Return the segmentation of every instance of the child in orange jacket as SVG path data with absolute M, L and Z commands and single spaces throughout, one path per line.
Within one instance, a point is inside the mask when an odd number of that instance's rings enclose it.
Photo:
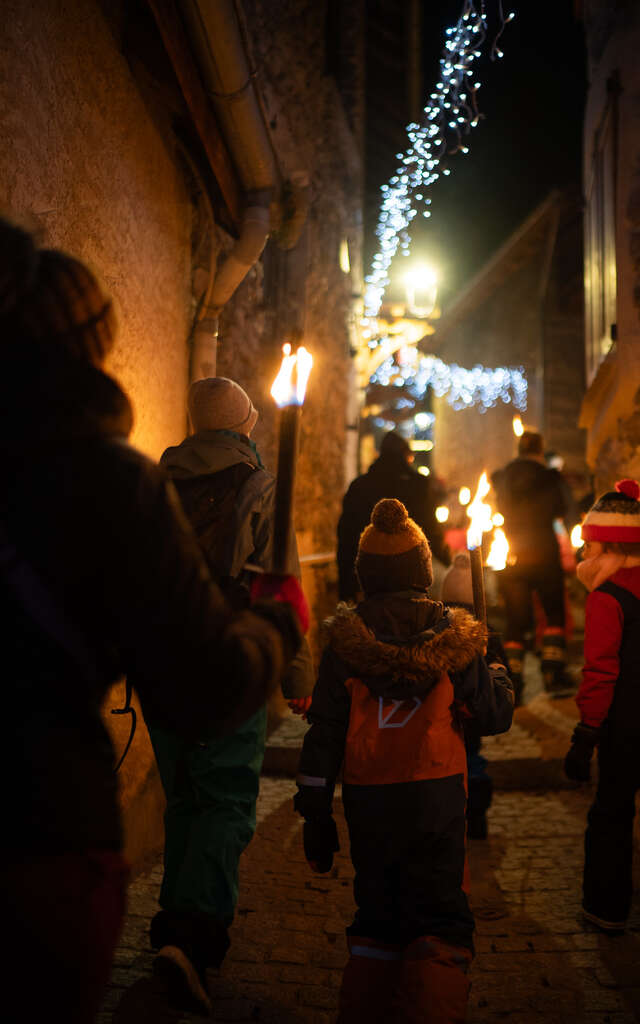
M 342 767 L 342 798 L 350 836 L 357 913 L 347 933 L 350 953 L 341 988 L 339 1024 L 427 1021 L 431 1024 L 453 1024 L 464 1020 L 468 994 L 467 970 L 472 954 L 473 919 L 466 896 L 465 808 L 466 804 L 466 754 L 461 722 L 463 715 L 476 717 L 483 733 L 503 732 L 511 726 L 513 692 L 504 665 L 485 665 L 486 628 L 463 609 L 449 609 L 426 597 L 432 580 L 431 553 L 426 537 L 397 499 L 383 499 L 374 507 L 371 522 L 360 538 L 356 568 L 365 599 L 355 608 L 342 604 L 328 624 L 328 636 L 309 713 L 310 728 L 304 740 L 295 806 L 305 819 L 305 854 L 314 870 L 328 872 L 338 845 L 332 805 L 335 782 Z

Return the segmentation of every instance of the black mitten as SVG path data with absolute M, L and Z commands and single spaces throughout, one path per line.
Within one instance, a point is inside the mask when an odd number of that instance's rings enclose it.
M 571 746 L 565 758 L 564 767 L 565 775 L 571 780 L 579 782 L 588 782 L 590 778 L 590 765 L 593 752 L 599 738 L 600 729 L 580 723 L 576 727 L 572 735 Z
M 333 817 L 321 820 L 305 821 L 303 832 L 304 848 L 305 856 L 312 870 L 318 873 L 327 873 L 333 865 L 333 853 L 339 850 L 339 845 L 336 825 Z

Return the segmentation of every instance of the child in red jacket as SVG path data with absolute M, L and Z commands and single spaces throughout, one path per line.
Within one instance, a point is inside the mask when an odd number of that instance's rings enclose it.
M 355 568 L 365 597 L 356 608 L 342 604 L 327 625 L 328 636 L 308 717 L 311 725 L 304 741 L 295 807 L 304 818 L 304 851 L 314 871 L 329 872 L 338 840 L 331 806 L 336 779 L 342 769 L 342 800 L 349 830 L 357 912 L 347 932 L 350 956 L 343 976 L 338 1024 L 427 1021 L 431 1024 L 461 1024 L 465 1017 L 469 983 L 465 974 L 472 956 L 473 919 L 466 897 L 465 862 L 466 752 L 461 724 L 464 714 L 476 720 L 480 734 L 507 731 L 513 715 L 513 692 L 504 666 L 485 664 L 486 628 L 463 609 L 448 609 L 426 597 L 432 581 L 431 551 L 422 530 L 408 517 L 405 505 L 394 499 L 383 499 L 374 506 L 370 524 L 361 535 Z
M 603 494 L 588 513 L 582 527 L 585 555 L 576 572 L 589 591 L 586 607 L 583 680 L 576 698 L 581 717 L 565 761 L 565 774 L 575 781 L 589 781 L 593 748 L 598 747 L 599 778 L 595 800 L 590 810 L 585 838 L 585 859 L 583 889 L 583 912 L 586 919 L 605 931 L 624 930 L 632 897 L 632 838 L 636 791 L 640 790 L 640 643 L 640 493 L 640 485 L 631 479 L 616 483 L 616 491 Z

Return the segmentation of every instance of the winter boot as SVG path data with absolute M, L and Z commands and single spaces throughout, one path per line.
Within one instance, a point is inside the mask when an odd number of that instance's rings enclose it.
M 172 945 L 165 945 L 158 950 L 153 965 L 153 973 L 162 980 L 166 986 L 168 1001 L 174 1008 L 205 1016 L 209 1016 L 213 1007 L 207 989 L 205 972 L 202 967 L 198 968 L 188 955 L 179 947 Z
M 154 973 L 163 979 L 167 986 L 169 1000 L 176 1007 L 207 1015 L 211 1012 L 211 1004 L 206 985 L 206 968 L 220 966 L 229 947 L 227 927 L 211 915 L 196 912 L 161 910 L 152 919 L 150 927 L 150 944 L 157 952 L 154 964 Z
M 388 1024 L 391 1020 L 391 1004 L 395 987 L 397 983 L 403 954 L 402 947 L 383 944 L 366 937 L 348 936 L 350 957 L 344 970 L 339 999 L 339 1012 L 336 1024 Z
M 514 689 L 514 706 L 519 707 L 522 703 L 522 697 L 524 685 L 523 673 L 524 655 L 524 645 L 516 641 L 507 641 L 504 645 L 508 663 L 509 673 Z
M 566 641 L 563 628 L 557 627 L 547 627 L 543 635 L 542 658 L 541 667 L 545 691 L 550 695 L 556 697 L 568 696 L 574 689 L 570 680 L 566 673 Z
M 394 1024 L 461 1024 L 465 1021 L 470 985 L 467 975 L 472 956 L 468 949 L 451 945 L 437 937 L 425 936 L 415 940 L 406 947 L 401 964 L 399 982 L 395 989 L 392 1010 L 388 1020 Z

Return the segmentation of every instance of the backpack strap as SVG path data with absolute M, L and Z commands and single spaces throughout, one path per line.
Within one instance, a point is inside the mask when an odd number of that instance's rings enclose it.
M 125 759 L 129 750 L 135 734 L 137 723 L 137 718 L 136 711 L 131 702 L 133 693 L 133 688 L 128 675 L 125 677 L 125 701 L 122 708 L 113 708 L 110 713 L 113 715 L 120 715 L 131 714 L 131 723 L 129 737 L 122 753 L 113 771 L 117 773 Z
M 640 600 L 626 588 L 609 580 L 607 580 L 595 589 L 598 592 L 604 592 L 615 598 L 621 607 L 624 615 L 625 619 L 630 619 L 634 613 L 640 612 Z

